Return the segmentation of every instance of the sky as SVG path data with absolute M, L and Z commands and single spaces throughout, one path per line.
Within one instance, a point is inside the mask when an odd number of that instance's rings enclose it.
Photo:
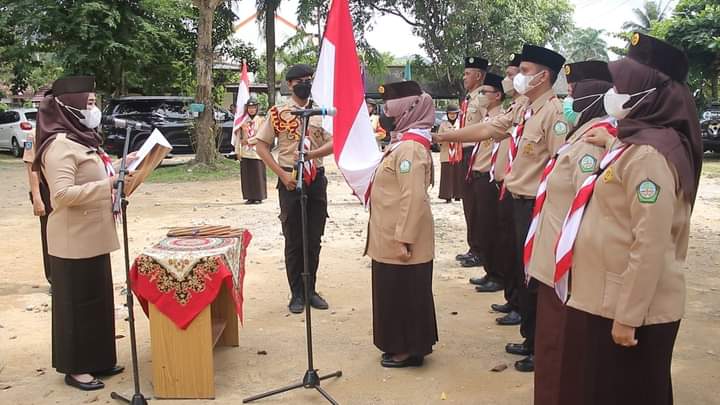
M 570 0 L 575 8 L 573 19 L 577 27 L 601 29 L 611 33 L 621 31 L 621 27 L 624 22 L 634 18 L 633 9 L 642 7 L 644 0 Z M 389 15 L 375 18 L 372 31 L 365 34 L 370 45 L 383 52 L 389 52 L 397 57 L 401 57 L 416 54 L 425 55 L 421 47 L 421 39 L 413 34 L 410 26 L 398 17 Z M 291 21 L 296 21 L 295 12 L 297 5 L 297 0 L 286 0 L 281 2 L 280 15 Z M 241 19 L 253 13 L 255 1 L 244 0 L 237 2 L 238 15 Z M 605 38 L 609 45 L 624 46 L 621 41 L 606 35 Z M 241 35 L 248 40 L 259 41 L 259 35 L 247 32 Z M 672 1 L 671 10 L 677 1 Z M 256 46 L 260 49 L 264 49 L 264 46 Z

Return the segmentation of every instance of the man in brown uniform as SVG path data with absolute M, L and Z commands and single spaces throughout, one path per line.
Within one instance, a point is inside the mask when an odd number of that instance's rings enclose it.
M 293 95 L 287 102 L 271 107 L 268 112 L 268 117 L 259 130 L 253 142 L 260 157 L 278 176 L 278 188 L 280 207 L 280 215 L 285 243 L 285 261 L 288 280 L 292 296 L 289 305 L 290 312 L 301 313 L 304 307 L 303 286 L 303 262 L 300 193 L 295 189 L 299 180 L 295 168 L 302 121 L 290 113 L 294 110 L 308 108 L 313 70 L 309 65 L 293 65 L 286 74 L 286 79 Z M 328 309 L 328 304 L 316 291 L 316 275 L 318 267 L 321 242 L 327 216 L 327 182 L 322 165 L 322 157 L 332 154 L 332 139 L 322 128 L 321 117 L 311 117 L 307 138 L 310 144 L 307 150 L 308 167 L 302 171 L 311 173 L 303 176 L 305 183 L 307 197 L 309 269 L 310 304 L 317 309 Z M 269 150 L 276 137 L 278 141 L 278 161 L 273 156 Z
M 570 128 L 564 116 L 561 103 L 554 93 L 552 87 L 565 61 L 563 57 L 555 52 L 545 48 L 526 44 L 523 48 L 519 70 L 513 81 L 515 90 L 528 98 L 529 105 L 526 105 L 511 140 L 509 157 L 512 157 L 504 182 L 505 193 L 509 193 L 513 200 L 513 216 L 517 254 L 522 258 L 526 236 L 528 232 L 541 175 L 548 161 L 564 143 Z M 522 285 L 518 292 L 520 311 L 522 319 L 521 332 L 526 341 L 520 344 L 507 344 L 506 352 L 528 356 L 514 364 L 518 371 L 534 371 L 534 351 L 535 317 L 537 297 L 537 282 L 531 279 L 527 286 Z M 513 116 L 504 115 L 483 125 L 479 125 L 459 131 L 454 135 L 460 139 L 484 140 L 488 138 L 503 139 L 507 137 L 507 131 L 512 125 Z M 524 278 L 524 265 L 522 260 L 517 260 L 514 273 L 517 277 Z
M 489 63 L 486 59 L 478 57 L 466 57 L 463 78 L 463 82 L 467 95 L 461 106 L 461 128 L 484 121 L 487 111 L 487 99 L 481 94 L 481 90 Z M 467 231 L 466 237 L 469 248 L 468 253 L 456 255 L 456 260 L 460 261 L 463 267 L 471 267 L 482 266 L 485 261 L 482 249 L 475 234 L 475 227 L 476 203 L 469 176 L 467 175 L 470 167 L 469 162 L 475 143 L 463 143 L 463 162 L 459 175 L 465 178 L 465 185 L 462 199 Z
M 470 159 L 470 168 L 467 175 L 474 204 L 472 211 L 473 222 L 472 227 L 473 245 L 479 246 L 484 253 L 485 261 L 484 267 L 486 275 L 479 279 L 471 278 L 471 284 L 474 280 L 477 292 L 493 292 L 502 290 L 502 277 L 497 266 L 496 238 L 494 233 L 497 229 L 498 209 L 498 190 L 491 180 L 490 171 L 492 167 L 492 161 L 493 142 L 490 138 L 475 144 Z M 484 121 L 488 121 L 504 113 L 502 109 L 503 94 L 502 87 L 502 77 L 488 72 L 483 85 L 480 89 L 480 96 L 487 109 Z
M 37 172 L 32 171 L 32 164 L 35 158 L 35 136 L 34 131 L 26 138 L 23 160 L 26 164 L 30 189 L 30 200 L 33 206 L 33 212 L 35 216 L 39 217 L 40 221 L 41 239 L 43 259 L 44 273 L 47 281 L 51 284 L 52 280 L 48 253 L 47 230 L 47 221 L 52 209 L 48 187 L 41 180 Z
M 451 143 L 445 142 L 440 143 L 440 155 L 441 169 L 439 193 L 439 198 L 445 200 L 448 204 L 454 199 L 460 199 L 462 194 L 461 191 L 457 186 L 456 178 L 460 175 L 456 173 L 460 165 L 451 163 L 451 153 L 456 153 L 456 151 L 451 149 Z M 459 129 L 459 123 L 458 118 L 460 110 L 456 105 L 447 105 L 446 110 L 447 120 L 444 120 L 440 125 L 437 133 L 444 133 Z

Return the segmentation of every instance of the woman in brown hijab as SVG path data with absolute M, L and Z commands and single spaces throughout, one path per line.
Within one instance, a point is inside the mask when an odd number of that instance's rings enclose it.
M 387 147 L 384 157 L 375 173 L 370 192 L 370 214 L 366 254 L 372 258 L 373 320 L 374 343 L 383 353 L 381 363 L 383 367 L 397 368 L 422 365 L 424 357 L 430 353 L 438 338 L 432 288 L 434 245 L 433 219 L 427 191 L 432 181 L 432 162 L 430 152 L 431 137 L 430 132 L 434 122 L 434 104 L 430 96 L 422 91 L 416 82 L 408 81 L 383 85 L 380 91 L 386 103 L 381 123 L 388 132 L 395 132 L 397 141 Z
M 52 365 L 59 373 L 65 373 L 65 383 L 85 391 L 103 388 L 105 384 L 96 377 L 119 374 L 124 368 L 116 366 L 115 323 L 110 253 L 119 247 L 112 210 L 114 170 L 109 158 L 100 148 L 101 138 L 94 129 L 99 125 L 101 114 L 95 105 L 94 82 L 93 77 L 66 77 L 53 83 L 52 92 L 43 99 L 39 109 L 36 141 L 37 149 L 33 170 L 40 171 L 49 188 L 54 210 L 48 218 L 48 249 L 53 280 L 52 311 Z
M 683 266 L 687 252 L 691 210 L 696 196 L 702 160 L 702 153 L 699 126 L 693 100 L 685 81 L 688 70 L 687 58 L 682 51 L 652 37 L 637 33 L 632 36 L 628 57 L 609 64 L 614 86 L 604 97 L 604 107 L 609 114 L 619 120 L 618 136 L 601 166 L 588 204 L 577 198 L 574 203 L 584 204 L 585 211 L 571 251 L 572 268 L 569 274 L 568 324 L 586 322 L 585 330 L 566 327 L 565 345 L 581 341 L 585 348 L 583 355 L 575 357 L 583 371 L 582 381 L 570 381 L 577 387 L 564 393 L 563 403 L 591 405 L 672 405 L 671 360 L 675 341 L 684 311 L 685 293 Z M 562 234 L 572 235 L 571 227 L 563 227 Z

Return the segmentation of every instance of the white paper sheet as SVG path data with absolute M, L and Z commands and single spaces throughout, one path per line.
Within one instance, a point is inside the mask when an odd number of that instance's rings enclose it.
M 172 147 L 168 141 L 164 136 L 158 129 L 154 129 L 149 138 L 148 138 L 137 152 L 138 159 L 131 164 L 128 168 L 131 171 L 135 171 L 139 166 L 145 158 L 152 150 L 155 145 L 159 145 L 166 148 L 172 149 Z

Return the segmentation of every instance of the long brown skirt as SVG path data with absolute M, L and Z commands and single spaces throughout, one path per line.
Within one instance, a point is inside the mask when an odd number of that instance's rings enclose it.
M 439 198 L 447 200 L 454 199 L 462 198 L 462 193 L 459 187 L 458 176 L 456 172 L 459 165 L 453 165 L 448 162 L 441 162 L 441 169 L 439 193 Z
M 581 317 L 575 322 L 567 322 L 568 307 L 563 304 L 557 296 L 554 289 L 539 282 L 538 293 L 537 322 L 535 349 L 534 404 L 557 405 L 561 404 L 570 405 L 579 405 L 561 398 L 561 388 L 572 389 L 581 379 L 584 372 L 583 364 L 579 361 L 587 345 L 583 339 L 576 339 L 566 342 L 565 336 L 569 334 L 576 336 L 584 331 L 586 324 Z M 570 326 L 573 330 L 569 331 Z
M 243 158 L 241 161 L 241 186 L 243 198 L 247 200 L 252 200 L 261 201 L 267 198 L 267 181 L 265 163 L 259 159 L 249 159 Z
M 438 340 L 438 334 L 432 287 L 433 262 L 411 265 L 398 265 L 382 263 L 372 260 L 373 332 L 375 346 L 385 353 L 408 353 L 418 356 L 430 355 L 433 346 Z
M 110 255 L 107 254 L 87 259 L 66 259 L 50 256 L 50 261 L 53 278 L 52 291 L 52 365 L 59 373 L 74 374 L 90 373 L 109 369 L 116 365 L 114 305 Z
M 664 405 L 673 405 L 672 381 L 670 375 L 673 349 L 681 321 L 638 327 L 636 331 L 637 346 L 630 348 L 623 347 L 614 343 L 611 336 L 612 320 L 589 314 L 568 307 L 566 318 L 567 323 L 564 347 L 580 341 L 584 343 L 583 355 L 575 358 L 583 372 L 573 380 L 572 376 L 563 374 L 563 388 L 560 395 L 562 404 L 605 405 L 637 405 L 641 404 Z M 585 323 L 585 327 L 576 328 L 572 325 Z

